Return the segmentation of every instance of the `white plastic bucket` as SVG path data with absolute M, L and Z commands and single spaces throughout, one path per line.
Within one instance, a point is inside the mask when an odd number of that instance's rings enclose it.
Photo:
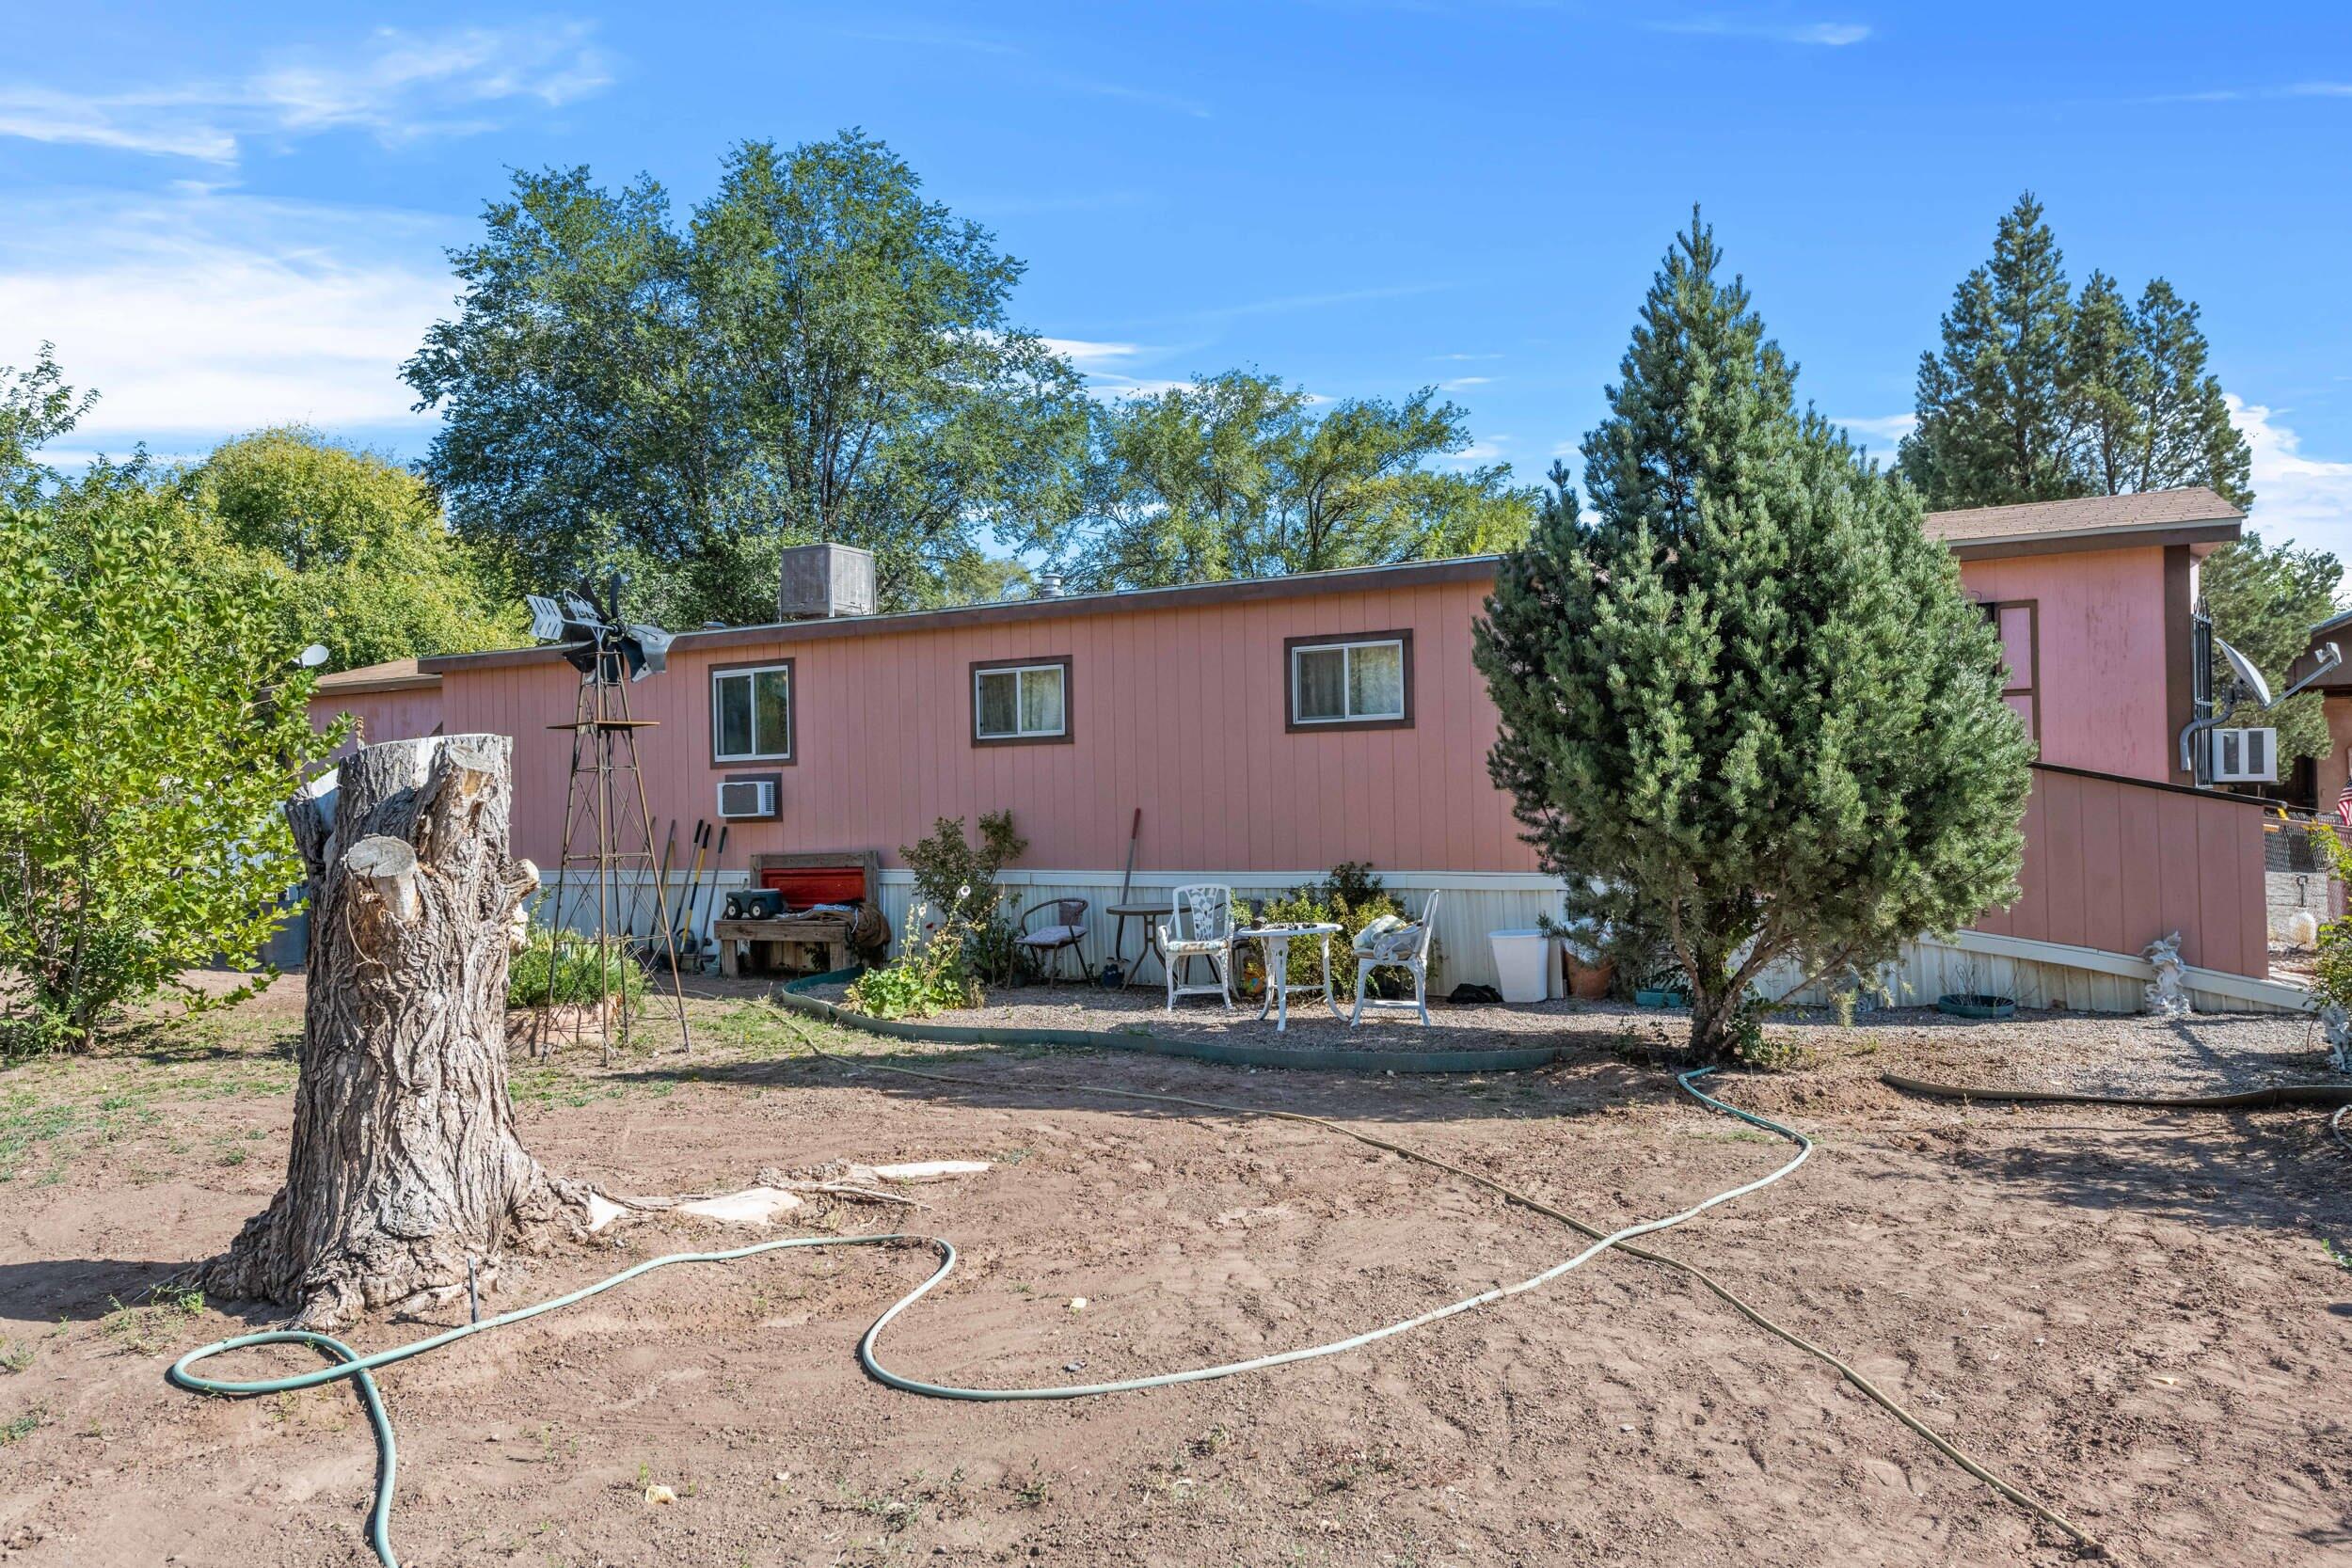
M 1488 935 L 1498 974 L 1498 989 L 1506 1004 L 1528 1004 L 1543 1002 L 1549 995 L 1554 939 L 1537 927 L 1491 931 Z

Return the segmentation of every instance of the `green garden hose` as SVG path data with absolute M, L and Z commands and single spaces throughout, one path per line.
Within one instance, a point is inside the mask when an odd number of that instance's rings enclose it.
M 193 1350 L 177 1360 L 166 1375 L 174 1386 L 198 1393 L 236 1397 L 288 1392 L 349 1379 L 355 1386 L 377 1441 L 379 1456 L 368 1535 L 384 1568 L 399 1568 L 388 1528 L 398 1453 L 373 1372 L 466 1338 L 577 1304 L 658 1269 L 675 1264 L 727 1262 L 790 1248 L 927 1243 L 939 1252 L 941 1262 L 929 1277 L 888 1307 L 860 1339 L 858 1357 L 868 1373 L 891 1387 L 929 1397 L 986 1402 L 1081 1398 L 1212 1379 L 1334 1354 L 1540 1287 L 1584 1263 L 1612 1245 L 1671 1227 L 1779 1180 L 1801 1165 L 1813 1150 L 1811 1140 L 1790 1128 L 1716 1100 L 1694 1086 L 1705 1069 L 1680 1074 L 1680 1086 L 1709 1108 L 1764 1129 L 1799 1146 L 1796 1156 L 1759 1180 L 1741 1184 L 1661 1219 L 1641 1222 L 1597 1238 L 1591 1246 L 1518 1284 L 1501 1287 L 1376 1329 L 1319 1345 L 1220 1365 L 1101 1384 L 991 1390 L 932 1384 L 890 1371 L 878 1359 L 877 1340 L 892 1321 L 946 1278 L 957 1263 L 957 1251 L 947 1240 L 898 1233 L 784 1238 L 726 1250 L 671 1254 L 650 1259 L 580 1290 L 367 1356 L 326 1334 L 292 1328 L 235 1336 Z M 193 1370 L 199 1364 L 230 1351 L 287 1343 L 309 1345 L 330 1357 L 329 1364 L 309 1372 L 266 1379 L 234 1380 L 207 1377 Z

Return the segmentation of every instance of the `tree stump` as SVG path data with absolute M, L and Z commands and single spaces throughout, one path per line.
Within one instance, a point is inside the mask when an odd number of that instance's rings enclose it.
M 287 809 L 310 873 L 308 1001 L 287 1180 L 267 1210 L 248 1222 L 229 1251 L 201 1269 L 197 1282 L 225 1298 L 269 1300 L 297 1309 L 302 1325 L 325 1329 L 369 1310 L 465 1287 L 469 1260 L 486 1272 L 508 1243 L 533 1250 L 563 1235 L 587 1233 L 589 1188 L 549 1175 L 518 1141 L 508 1087 L 505 1021 L 510 940 L 538 877 L 531 863 L 508 858 L 512 741 L 502 736 L 465 735 L 366 747 L 343 762 L 334 797 L 296 796 Z

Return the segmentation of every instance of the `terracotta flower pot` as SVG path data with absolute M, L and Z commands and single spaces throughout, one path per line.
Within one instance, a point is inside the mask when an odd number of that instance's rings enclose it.
M 1613 976 L 1614 964 L 1613 959 L 1602 958 L 1597 964 L 1588 964 L 1569 956 L 1566 961 L 1569 994 L 1577 1000 L 1593 1001 L 1606 998 Z

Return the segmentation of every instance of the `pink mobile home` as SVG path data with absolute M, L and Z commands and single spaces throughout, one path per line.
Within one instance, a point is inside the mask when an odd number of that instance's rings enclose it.
M 1104 957 L 1131 820 L 1142 810 L 1134 887 L 1139 899 L 1188 880 L 1226 880 L 1246 895 L 1278 893 L 1345 861 L 1368 861 L 1412 904 L 1439 888 L 1446 983 L 1491 978 L 1486 930 L 1531 924 L 1557 902 L 1485 769 L 1497 718 L 1470 659 L 1471 629 L 1494 578 L 1489 557 L 1290 577 L 682 633 L 665 673 L 629 689 L 634 716 L 656 721 L 642 755 L 656 819 L 716 817 L 719 785 L 734 778 L 774 782 L 775 816 L 735 822 L 723 879 L 739 884 L 753 852 L 873 849 L 882 855 L 885 912 L 902 918 L 911 879 L 896 851 L 938 819 L 1010 808 L 1030 847 L 1009 891 L 1024 903 L 1067 894 L 1096 909 L 1090 958 Z M 2117 778 L 2105 795 L 2045 768 L 2028 827 L 2027 897 L 1987 921 L 1970 958 L 1916 957 L 1914 987 L 1944 983 L 1948 963 L 2019 966 L 2052 1001 L 2119 1006 L 2138 985 L 2132 954 L 2177 914 L 2191 963 L 2246 976 L 2265 970 L 2239 917 L 2246 846 L 2253 847 L 2252 913 L 2260 921 L 2257 814 L 2207 792 L 2173 791 L 2172 737 L 2186 718 L 2188 624 L 2197 558 L 2237 533 L 2239 515 L 2208 492 L 2193 492 L 1935 515 L 1930 530 L 1949 541 L 2012 651 L 2011 698 L 2054 765 Z M 322 717 L 353 710 L 374 740 L 441 730 L 515 736 L 517 849 L 547 868 L 556 862 L 567 766 L 577 674 L 550 648 L 450 656 L 326 678 L 313 705 Z M 2136 861 L 2154 882 L 2077 895 L 2047 890 L 2080 877 L 2086 856 Z M 2136 803 L 2160 793 L 2193 818 L 2187 843 Z

